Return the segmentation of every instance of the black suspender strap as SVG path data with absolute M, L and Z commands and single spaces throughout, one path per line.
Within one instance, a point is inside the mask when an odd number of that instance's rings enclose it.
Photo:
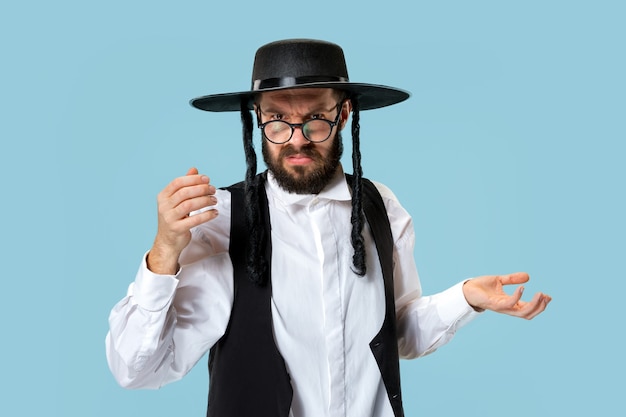
M 372 182 L 363 177 L 362 181 L 363 197 L 363 209 L 374 240 L 383 273 L 386 307 L 384 320 L 380 331 L 370 343 L 370 348 L 377 362 L 395 417 L 400 417 L 404 416 L 401 393 L 399 361 L 396 326 L 395 302 L 393 276 L 393 238 L 386 208 L 380 194 Z M 347 176 L 348 182 L 351 186 L 352 180 L 351 176 Z

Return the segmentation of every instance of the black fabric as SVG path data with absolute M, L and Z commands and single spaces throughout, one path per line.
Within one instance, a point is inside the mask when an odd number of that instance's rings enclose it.
M 276 347 L 273 336 L 271 306 L 271 279 L 267 279 L 264 286 L 255 285 L 246 275 L 246 246 L 248 242 L 244 209 L 244 193 L 243 182 L 229 188 L 232 201 L 230 246 L 229 250 L 234 269 L 234 302 L 228 327 L 225 334 L 211 350 L 209 359 L 210 383 L 207 417 L 257 417 L 262 416 L 285 417 L 289 415 L 293 393 L 288 373 L 283 359 Z M 268 207 L 263 182 L 259 180 L 259 206 L 265 227 L 270 230 Z M 266 242 L 265 256 L 271 260 L 271 242 Z
M 308 76 L 306 77 L 289 77 L 273 78 L 255 81 L 254 88 L 260 90 L 281 87 L 296 87 L 305 84 L 324 82 L 347 82 L 347 79 L 340 77 Z
M 243 182 L 227 188 L 231 193 L 231 238 L 229 250 L 234 269 L 235 298 L 228 327 L 225 334 L 211 350 L 209 362 L 210 378 L 208 417 L 288 416 L 293 395 L 290 378 L 273 336 L 271 306 L 271 276 L 268 267 L 266 285 L 255 285 L 246 275 L 246 247 L 248 243 L 244 210 L 244 193 Z M 393 279 L 393 239 L 384 203 L 375 186 L 368 179 L 363 179 L 363 208 L 375 242 L 383 273 L 386 309 L 383 324 L 379 332 L 370 343 L 370 348 L 377 362 L 395 417 L 404 417 L 400 387 L 400 376 L 395 317 L 395 305 Z M 263 223 L 270 237 L 269 212 L 262 175 L 258 182 L 259 206 Z M 266 259 L 271 262 L 271 242 L 264 242 Z M 346 175 L 347 181 L 351 186 L 352 176 Z
M 368 179 L 363 178 L 363 209 L 375 243 L 382 268 L 385 291 L 386 309 L 383 324 L 379 332 L 370 343 L 370 348 L 376 360 L 393 410 L 396 417 L 404 416 L 402 402 L 396 324 L 394 287 L 393 280 L 393 238 L 385 206 L 377 189 Z M 349 185 L 352 181 L 351 176 L 346 175 Z

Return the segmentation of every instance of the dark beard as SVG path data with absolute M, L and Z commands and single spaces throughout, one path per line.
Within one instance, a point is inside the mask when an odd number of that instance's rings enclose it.
M 266 139 L 262 140 L 262 152 L 266 166 L 273 175 L 280 187 L 291 193 L 302 194 L 317 194 L 322 191 L 327 184 L 332 180 L 339 166 L 343 150 L 342 139 L 340 132 L 337 132 L 334 138 L 327 140 L 334 140 L 327 159 L 324 159 L 315 148 L 315 143 L 309 143 L 301 148 L 298 152 L 290 145 L 286 146 L 282 148 L 276 160 L 272 160 L 267 148 Z M 289 172 L 279 163 L 287 157 L 297 153 L 301 153 L 311 158 L 315 163 L 320 164 L 311 172 L 307 172 L 306 167 L 296 166 L 293 167 L 294 172 Z

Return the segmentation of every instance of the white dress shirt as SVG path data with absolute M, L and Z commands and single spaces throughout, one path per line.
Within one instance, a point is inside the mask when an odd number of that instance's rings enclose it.
M 272 316 L 276 343 L 285 361 L 293 386 L 292 417 L 394 417 L 375 359 L 368 345 L 383 323 L 385 307 L 382 273 L 369 229 L 364 231 L 367 254 L 367 274 L 362 278 L 351 271 L 353 249 L 350 242 L 351 196 L 343 173 L 341 169 L 332 182 L 318 195 L 290 194 L 281 189 L 269 173 L 266 185 L 271 223 L 272 255 L 271 266 L 272 288 Z M 193 229 L 191 242 L 180 257 L 180 270 L 175 276 L 157 275 L 148 270 L 144 259 L 126 297 L 114 307 L 109 318 L 110 330 L 106 340 L 107 356 L 112 373 L 121 385 L 128 388 L 158 388 L 165 384 L 182 378 L 223 335 L 228 324 L 233 298 L 233 268 L 229 257 L 230 193 L 219 189 L 216 194 L 220 216 Z M 460 327 L 477 315 L 464 299 L 460 283 L 441 293 L 423 297 L 413 255 L 414 233 L 411 219 L 390 190 L 380 184 L 376 184 L 387 209 L 394 241 L 394 278 L 399 352 L 402 358 L 412 358 L 428 354 L 449 341 Z

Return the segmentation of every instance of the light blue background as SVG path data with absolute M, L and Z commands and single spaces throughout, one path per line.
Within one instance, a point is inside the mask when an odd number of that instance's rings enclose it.
M 155 196 L 170 180 L 195 165 L 218 186 L 241 180 L 244 170 L 238 114 L 208 114 L 189 107 L 188 100 L 199 95 L 248 89 L 253 54 L 258 46 L 280 38 L 311 37 L 335 41 L 345 48 L 352 80 L 400 86 L 414 93 L 410 100 L 397 106 L 361 114 L 364 175 L 389 185 L 414 217 L 417 236 L 416 256 L 426 294 L 440 291 L 469 276 L 525 270 L 532 276 L 525 298 L 540 290 L 555 297 L 547 312 L 531 322 L 488 313 L 461 331 L 453 342 L 429 357 L 402 363 L 406 415 L 493 416 L 616 415 L 623 412 L 624 347 L 622 342 L 625 245 L 624 153 L 626 104 L 623 1 L 414 1 L 297 3 L 118 1 L 4 2 L 0 9 L 0 83 L 2 291 L 2 383 L 1 416 L 201 416 L 205 413 L 207 382 L 205 359 L 183 380 L 156 391 L 127 391 L 117 386 L 107 368 L 103 349 L 109 310 L 122 297 L 155 233 Z

